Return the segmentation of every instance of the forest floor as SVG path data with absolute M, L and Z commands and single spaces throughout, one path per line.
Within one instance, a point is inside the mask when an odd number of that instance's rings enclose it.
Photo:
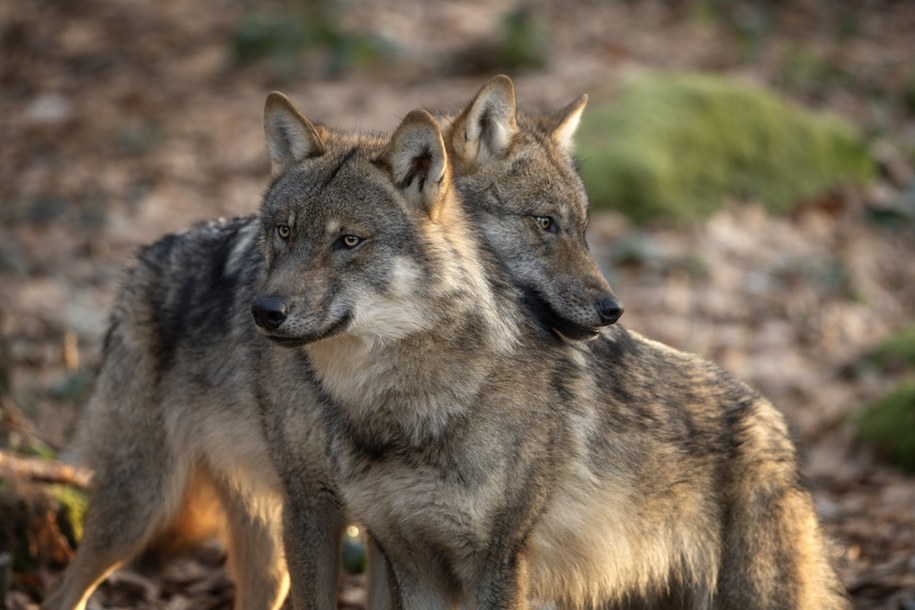
M 771 398 L 789 417 L 805 454 L 804 470 L 844 581 L 859 609 L 915 608 L 915 478 L 885 464 L 878 452 L 858 442 L 848 418 L 904 376 L 867 367 L 861 360 L 881 341 L 915 319 L 915 213 L 915 69 L 915 6 L 904 2 L 833 3 L 792 0 L 764 9 L 749 3 L 528 3 L 546 40 L 543 66 L 512 72 L 521 106 L 552 111 L 587 91 L 593 104 L 610 100 L 626 78 L 646 70 L 701 70 L 764 83 L 807 106 L 841 114 L 870 136 L 883 173 L 873 186 L 843 189 L 798 206 L 790 216 L 773 217 L 751 202 L 731 202 L 706 222 L 686 227 L 637 227 L 613 212 L 594 212 L 590 236 L 595 254 L 627 310 L 621 322 L 644 335 L 712 359 Z M 240 0 L 217 0 L 203 10 L 192 0 L 86 0 L 81 3 L 42 1 L 0 4 L 0 331 L 7 349 L 11 391 L 0 398 L 0 450 L 13 451 L 27 444 L 49 447 L 64 459 L 98 364 L 107 317 L 124 268 L 136 247 L 200 219 L 254 213 L 269 176 L 262 131 L 262 103 L 270 89 L 284 90 L 309 117 L 342 128 L 390 129 L 413 107 L 454 108 L 467 101 L 490 76 L 503 70 L 488 45 L 513 2 L 482 0 L 428 5 L 418 0 L 342 2 L 341 30 L 382 34 L 390 47 L 373 61 L 339 65 L 339 57 L 321 50 L 248 62 L 233 61 L 231 42 L 239 24 L 251 19 L 252 5 Z M 229 608 L 233 592 L 220 547 L 209 547 L 157 570 L 122 569 L 99 589 L 90 608 Z M 69 556 L 65 552 L 15 574 L 6 601 L 10 608 L 35 608 Z M 365 604 L 362 576 L 345 580 L 340 604 L 354 608 Z

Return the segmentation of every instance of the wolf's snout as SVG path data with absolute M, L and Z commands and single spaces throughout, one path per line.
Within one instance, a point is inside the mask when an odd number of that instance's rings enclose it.
M 256 325 L 269 331 L 274 331 L 282 325 L 287 316 L 287 307 L 284 301 L 279 297 L 272 295 L 257 298 L 252 306 L 252 312 Z
M 601 320 L 604 325 L 614 324 L 623 315 L 624 310 L 619 300 L 612 296 L 605 296 L 598 299 L 597 303 L 597 307 Z

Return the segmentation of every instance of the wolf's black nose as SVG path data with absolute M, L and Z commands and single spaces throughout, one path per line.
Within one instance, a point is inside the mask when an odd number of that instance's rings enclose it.
M 613 324 L 620 318 L 624 311 L 620 302 L 614 296 L 605 296 L 598 299 L 597 304 L 598 311 L 602 321 L 606 325 Z
M 279 297 L 274 295 L 257 297 L 252 307 L 252 313 L 257 325 L 269 331 L 273 331 L 280 327 L 285 320 L 287 315 L 287 307 L 283 300 Z

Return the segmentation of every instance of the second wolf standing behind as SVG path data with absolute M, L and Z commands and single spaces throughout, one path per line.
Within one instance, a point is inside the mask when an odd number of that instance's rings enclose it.
M 530 600 L 556 603 L 560 608 L 593 608 L 632 602 L 667 603 L 686 608 L 747 609 L 847 609 L 840 582 L 829 564 L 811 497 L 800 481 L 795 452 L 781 415 L 770 403 L 711 364 L 612 326 L 593 342 L 572 344 L 529 326 L 517 292 L 473 238 L 474 228 L 457 201 L 441 136 L 431 115 L 411 112 L 385 146 L 341 148 L 328 145 L 284 97 L 272 95 L 265 110 L 268 139 L 276 176 L 261 210 L 261 242 L 269 276 L 254 309 L 264 334 L 274 341 L 260 388 L 274 462 L 285 470 L 287 529 L 285 533 L 292 577 L 307 582 L 322 568 L 309 562 L 308 548 L 327 535 L 320 520 L 295 517 L 325 514 L 341 497 L 351 515 L 370 529 L 390 565 L 394 606 L 413 610 L 443 608 L 526 608 Z M 313 460 L 301 458 L 315 446 L 313 412 L 303 413 L 289 398 L 320 405 L 333 477 L 295 476 Z

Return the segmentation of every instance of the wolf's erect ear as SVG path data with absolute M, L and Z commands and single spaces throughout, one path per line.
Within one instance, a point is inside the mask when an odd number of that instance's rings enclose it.
M 379 164 L 385 166 L 389 171 L 394 184 L 408 201 L 415 205 L 422 206 L 433 216 L 446 190 L 449 169 L 442 135 L 436 120 L 425 110 L 414 110 L 407 115 L 392 136 L 390 141 L 378 159 Z
M 469 163 L 486 154 L 497 156 L 502 154 L 508 146 L 518 129 L 515 118 L 516 110 L 514 87 L 510 77 L 499 74 L 484 85 L 474 99 L 457 117 L 451 127 L 450 134 L 452 147 L 459 161 Z
M 578 98 L 567 106 L 555 114 L 554 122 L 552 126 L 551 134 L 551 138 L 563 152 L 568 154 L 572 152 L 573 146 L 573 136 L 578 127 L 582 113 L 587 103 L 588 99 L 587 94 L 583 94 Z
M 286 96 L 278 92 L 272 92 L 267 96 L 264 112 L 264 126 L 266 137 L 268 155 L 271 163 L 271 174 L 275 178 L 306 158 L 319 156 L 324 153 L 324 145 L 314 125 L 304 117 Z

